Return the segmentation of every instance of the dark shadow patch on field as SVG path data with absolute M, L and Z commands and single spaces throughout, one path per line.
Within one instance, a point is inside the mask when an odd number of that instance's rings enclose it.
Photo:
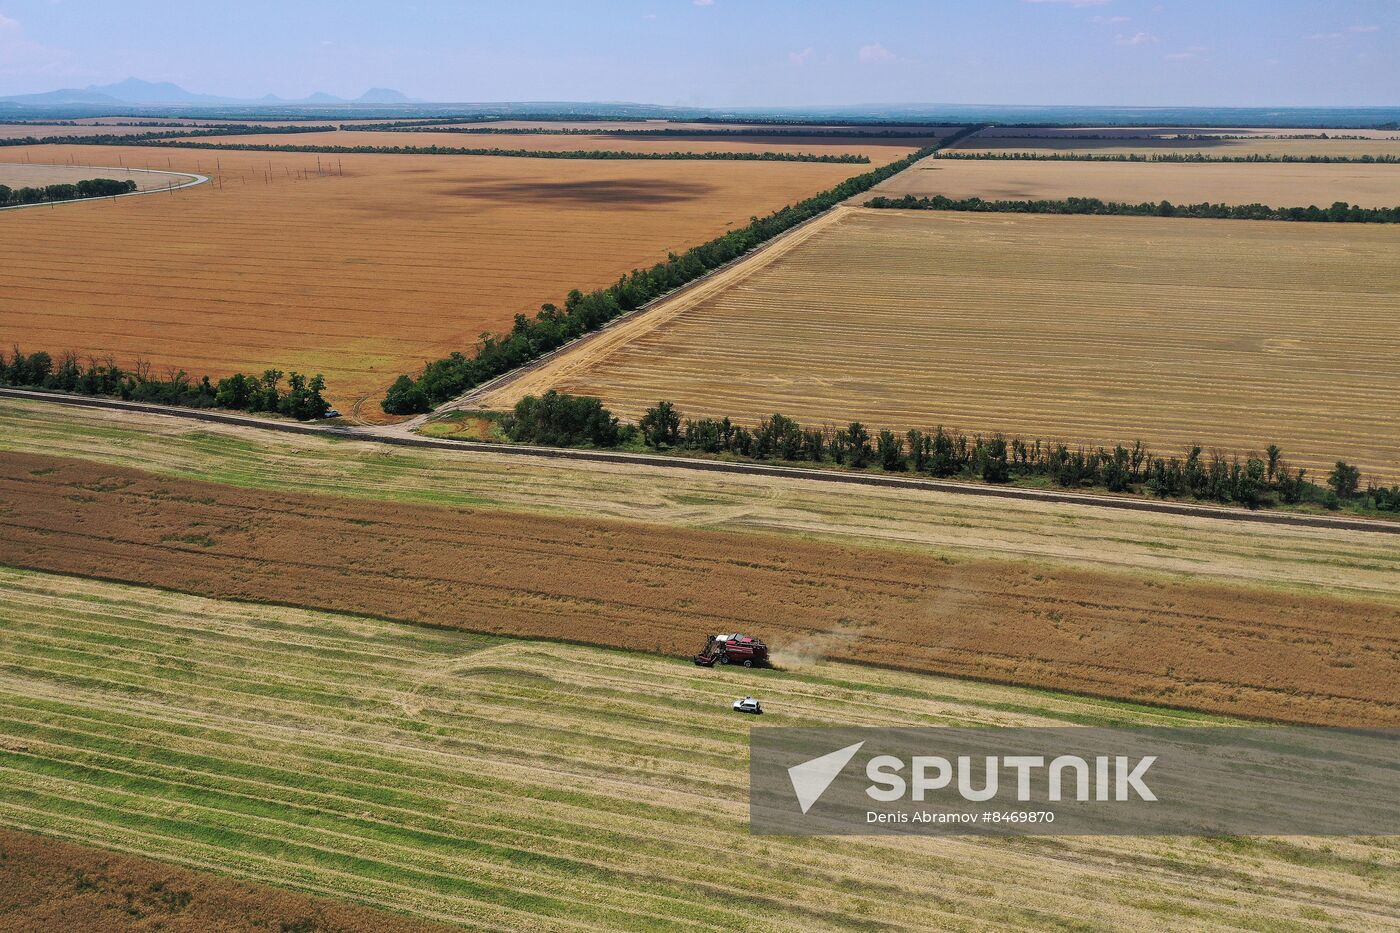
M 644 179 L 609 179 L 585 181 L 529 181 L 501 179 L 475 181 L 439 189 L 440 194 L 461 197 L 479 198 L 515 203 L 545 202 L 563 204 L 591 205 L 600 204 L 619 205 L 670 204 L 696 200 L 715 190 L 713 185 L 696 182 Z

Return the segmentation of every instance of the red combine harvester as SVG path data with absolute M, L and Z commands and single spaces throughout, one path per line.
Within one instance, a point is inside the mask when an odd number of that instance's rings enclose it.
M 705 666 L 739 664 L 745 667 L 765 667 L 769 665 L 768 646 L 758 639 L 740 634 L 722 634 L 710 636 L 701 652 L 695 656 L 694 661 L 696 665 Z

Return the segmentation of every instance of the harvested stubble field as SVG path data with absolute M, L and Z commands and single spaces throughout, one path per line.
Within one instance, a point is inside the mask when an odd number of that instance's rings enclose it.
M 1389 536 L 1330 529 L 1267 525 L 1013 500 L 991 502 L 959 496 L 754 476 L 693 473 L 629 464 L 527 460 L 478 451 L 420 450 L 280 434 L 229 425 L 195 425 L 181 419 L 117 411 L 82 410 L 51 403 L 0 399 L 0 450 L 46 453 L 247 489 L 326 494 L 392 502 L 499 509 L 545 516 L 641 521 L 673 527 L 776 534 L 913 553 L 940 560 L 1012 559 L 1093 571 L 1141 571 L 1185 582 L 1205 580 L 1335 597 L 1358 597 L 1400 605 L 1400 553 Z
M 167 127 L 95 125 L 4 124 L 0 124 L 0 139 L 17 139 L 30 138 L 104 136 L 119 135 L 123 136 L 166 131 L 172 129 Z
M 1271 719 L 1342 725 L 1400 725 L 1400 607 L 1389 603 L 994 560 L 957 561 L 820 542 L 475 509 L 456 509 L 297 493 L 247 490 L 57 457 L 11 452 L 0 457 L 0 563 L 168 588 L 215 597 L 307 606 L 490 633 L 569 640 L 684 656 L 695 651 L 697 636 L 716 631 L 751 631 L 779 646 L 813 645 L 867 663 Z
M 992 126 L 979 132 L 978 137 L 1017 136 L 1035 138 L 1056 138 L 1088 135 L 1132 139 L 1182 135 L 1223 136 L 1253 136 L 1310 137 L 1325 134 L 1333 137 L 1342 136 L 1381 140 L 1391 139 L 1400 140 L 1400 130 L 1387 130 L 1371 128 L 1265 127 L 1233 127 L 1121 126 L 1054 126 L 1032 127 Z
M 471 350 L 482 331 L 507 329 L 515 313 L 533 313 L 543 301 L 561 301 L 569 289 L 603 286 L 635 267 L 646 266 L 867 169 L 859 164 L 642 162 L 202 151 L 146 147 L 103 147 L 100 155 L 118 165 L 192 171 L 218 176 L 214 182 L 175 195 L 69 206 L 65 211 L 16 211 L 0 222 L 0 251 L 25 260 L 9 269 L 0 306 L 0 335 L 27 348 L 114 356 L 122 364 L 144 358 L 160 372 L 170 365 L 213 376 L 274 367 L 326 374 L 332 402 L 344 410 L 365 396 L 367 416 L 393 377 L 454 350 Z M 0 161 L 60 163 L 92 155 L 88 147 L 44 146 L 0 150 Z
M 1400 285 L 1394 274 L 1400 229 L 1389 225 L 1343 225 L 1116 217 L 1078 217 L 847 209 L 809 228 L 801 244 L 739 266 L 706 299 L 665 304 L 474 402 L 479 407 L 507 408 L 522 394 L 547 388 L 600 397 L 614 411 L 634 418 L 661 399 L 671 399 L 685 416 L 728 416 L 753 422 L 776 411 L 813 425 L 854 420 L 894 429 L 946 427 L 1074 443 L 1111 444 L 1141 439 L 1161 454 L 1182 455 L 1189 444 L 1256 453 L 1277 442 L 1291 462 L 1323 473 L 1342 457 L 1383 481 L 1400 477 L 1400 412 L 1385 404 L 1400 380 Z
M 833 135 L 866 133 L 887 131 L 927 133 L 930 137 L 946 137 L 962 127 L 955 125 L 906 124 L 902 125 L 779 124 L 769 125 L 758 124 L 695 122 L 662 120 L 628 121 L 611 120 L 581 121 L 502 120 L 486 122 L 448 120 L 434 125 L 438 126 L 472 128 L 525 129 L 614 132 L 670 130 L 707 132 L 726 131 L 760 132 L 766 129 L 778 134 L 784 130 L 807 132 L 816 131 L 830 131 Z
M 1179 926 L 1297 930 L 1394 928 L 1400 878 L 1395 847 L 1381 839 L 974 838 L 755 838 L 745 828 L 748 721 L 727 711 L 734 693 L 761 692 L 776 725 L 951 725 L 1200 724 L 1200 717 L 823 662 L 784 673 L 700 670 L 683 661 L 566 645 L 512 641 L 308 611 L 249 605 L 0 569 L 0 770 L 0 815 L 10 826 L 234 876 L 483 929 L 696 930 L 1146 929 Z
M 0 184 L 15 189 L 27 186 L 38 187 L 55 184 L 72 183 L 97 178 L 135 181 L 139 190 L 157 190 L 194 181 L 195 176 L 138 170 L 122 167 L 98 166 L 67 164 L 10 163 L 0 162 Z
M 95 933 L 120 930 L 171 933 L 249 933 L 275 931 L 306 933 L 445 933 L 459 928 L 258 884 L 242 883 L 208 871 L 194 871 L 134 855 L 75 845 L 46 836 L 0 829 L 0 929 L 8 933 Z M 15 751 L 7 742 L 0 749 Z
M 1031 153 L 1050 155 L 1201 155 L 1212 158 L 1273 157 L 1299 157 L 1319 156 L 1347 159 L 1369 156 L 1400 156 L 1400 139 L 1343 140 L 1339 139 L 1226 139 L 1212 140 L 1190 139 L 1037 139 L 978 136 L 960 141 L 953 148 L 968 152 Z
M 869 156 L 872 168 L 903 158 L 915 150 L 936 143 L 937 136 L 923 139 L 899 138 L 858 139 L 831 137 L 746 136 L 685 138 L 564 134 L 558 135 L 462 134 L 398 131 L 349 131 L 284 135 L 240 135 L 226 140 L 233 145 L 259 145 L 413 147 L 520 149 L 534 151 L 609 150 L 645 153 L 692 152 L 808 153 L 823 155 L 855 154 Z M 202 143 L 218 143 L 217 137 L 190 140 Z
M 1282 156 L 1326 156 L 1346 158 L 1387 155 L 1400 156 L 1400 132 L 1368 130 L 1304 130 L 1182 129 L 1148 128 L 1139 130 L 1104 128 L 1063 128 L 1049 129 L 993 128 L 954 143 L 953 149 L 977 152 L 1031 152 L 1048 154 L 1143 155 L 1166 154 L 1200 154 L 1211 157 Z M 1297 138 L 1315 136 L 1325 132 L 1330 136 L 1365 137 L 1344 139 Z M 1208 136 L 1213 138 L 1181 139 L 1178 135 Z M 1075 138 L 1076 134 L 1109 138 Z M 1267 138 L 1271 136 L 1296 138 Z
M 1260 203 L 1273 207 L 1329 206 L 1338 201 L 1369 207 L 1394 207 L 1400 205 L 1400 165 L 1265 163 L 1154 163 L 1011 160 L 969 160 L 928 158 L 882 183 L 871 193 L 893 197 L 906 195 L 1021 200 L 1097 197 L 1103 200 L 1136 203 L 1167 200 L 1177 204 L 1208 202 L 1234 204 Z

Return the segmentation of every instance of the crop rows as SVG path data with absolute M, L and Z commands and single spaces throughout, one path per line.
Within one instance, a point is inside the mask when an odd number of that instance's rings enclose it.
M 0 399 L 0 450 L 34 451 L 248 489 L 328 494 L 387 502 L 494 508 L 547 516 L 644 521 L 661 526 L 785 534 L 834 542 L 912 551 L 934 557 L 1028 559 L 1084 569 L 1149 571 L 1187 579 L 1232 582 L 1400 603 L 1400 555 L 1387 536 L 1323 529 L 1237 523 L 1008 500 L 992 502 L 965 497 L 736 475 L 694 474 L 630 465 L 503 458 L 492 454 L 353 445 L 216 424 L 199 425 L 142 414 L 74 409 L 49 403 Z
M 1077 153 L 1104 155 L 1202 154 L 1208 157 L 1277 156 L 1326 156 L 1348 158 L 1363 156 L 1400 155 L 1400 135 L 1390 134 L 1367 139 L 1307 139 L 1247 138 L 1181 139 L 1144 136 L 1134 137 L 1126 133 L 1119 138 L 1097 139 L 1024 135 L 1036 133 L 1034 129 L 1007 129 L 982 132 L 957 144 L 955 148 L 972 152 L 1008 152 Z M 1160 131 L 1171 134 L 1191 132 L 1173 129 Z M 1081 132 L 1094 133 L 1099 131 L 1089 129 Z M 1332 131 L 1347 134 L 1353 131 Z
M 215 176 L 215 182 L 168 196 L 69 206 L 60 211 L 18 211 L 0 229 L 0 250 L 25 260 L 12 268 L 0 304 L 0 334 L 27 349 L 114 356 L 125 367 L 142 357 L 161 371 L 176 365 L 197 376 L 276 368 L 325 373 L 333 403 L 344 409 L 364 395 L 377 400 L 394 375 L 455 350 L 470 351 L 483 331 L 508 328 L 514 315 L 563 298 L 569 289 L 595 287 L 722 233 L 727 228 L 821 190 L 854 173 L 851 166 L 804 163 L 549 162 L 522 159 L 214 152 L 170 148 L 45 146 L 4 149 L 4 160 L 58 163 L 95 160 L 112 165 L 195 171 Z
M 1208 202 L 1241 205 L 1257 203 L 1276 208 L 1327 206 L 1339 201 L 1370 208 L 1400 206 L 1400 164 L 1199 163 L 1166 163 L 1006 160 L 931 159 L 882 183 L 873 193 L 890 197 L 942 195 L 957 199 L 977 196 L 987 200 L 1032 200 L 1089 197 L 1134 203 L 1166 200 L 1176 204 Z
M 672 400 L 683 414 L 755 421 L 776 411 L 811 425 L 856 421 L 897 430 L 937 426 L 1085 444 L 1146 443 L 1159 455 L 1183 456 L 1190 443 L 1243 455 L 1278 443 L 1291 463 L 1321 474 L 1342 458 L 1381 480 L 1394 480 L 1400 467 L 1400 413 L 1380 403 L 1400 380 L 1400 298 L 1392 272 L 1400 231 L 1383 224 L 1366 228 L 1145 218 L 930 214 L 852 210 L 767 266 L 676 315 L 639 319 L 630 342 L 613 341 L 607 354 L 565 355 L 533 379 L 565 392 L 598 396 L 614 411 L 634 418 L 661 399 Z
M 230 137 L 227 142 L 239 145 L 279 145 L 357 147 L 411 147 L 527 149 L 543 151 L 600 150 L 648 153 L 691 152 L 775 152 L 793 154 L 841 155 L 851 153 L 869 156 L 872 167 L 902 158 L 911 152 L 931 144 L 935 138 L 868 138 L 759 136 L 698 138 L 642 137 L 577 135 L 457 134 L 434 132 L 346 130 L 333 132 L 297 134 L 294 138 L 279 134 Z M 218 143 L 218 138 L 202 137 L 191 141 Z
M 18 566 L 166 587 L 212 596 L 301 605 L 487 632 L 570 640 L 687 656 L 708 632 L 749 630 L 797 656 L 829 653 L 869 663 L 1267 718 L 1342 725 L 1400 724 L 1400 683 L 1394 676 L 1400 608 L 1383 603 L 1000 561 L 957 561 L 799 540 L 470 509 L 461 510 L 279 492 L 252 492 L 77 461 L 10 452 L 0 484 L 0 561 Z
M 0 817 L 9 825 L 228 874 L 484 928 L 613 929 L 895 929 L 1159 925 L 1181 915 L 1228 927 L 1270 916 L 1309 926 L 1377 924 L 1396 893 L 1391 851 L 1363 841 L 1308 842 L 1207 843 L 1155 839 L 969 840 L 793 839 L 750 837 L 745 828 L 746 723 L 726 712 L 733 693 L 761 690 L 775 723 L 963 724 L 1183 721 L 1107 704 L 826 664 L 801 675 L 702 671 L 683 662 L 579 647 L 508 641 L 309 612 L 242 605 L 3 569 L 0 573 Z M 1012 902 L 1000 893 L 1012 885 L 1029 894 Z

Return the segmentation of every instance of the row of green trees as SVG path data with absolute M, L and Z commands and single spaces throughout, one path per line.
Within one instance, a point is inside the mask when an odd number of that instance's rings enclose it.
M 1354 156 L 1328 155 L 1253 154 L 1243 155 L 1213 155 L 1202 153 L 1087 153 L 1031 151 L 1015 152 L 962 150 L 940 154 L 940 158 L 967 160 L 1004 160 L 1100 162 L 1173 163 L 1320 163 L 1393 164 L 1400 163 L 1400 156 L 1387 154 L 1376 155 L 1366 154 Z
M 117 180 L 105 178 L 79 180 L 75 183 L 61 183 L 38 187 L 23 187 L 16 190 L 0 183 L 0 207 L 113 196 L 130 193 L 137 190 L 137 182 L 130 180 Z
M 377 146 L 291 145 L 218 143 L 163 143 L 184 148 L 311 153 L 356 154 L 387 154 L 485 156 L 556 159 L 617 160 L 744 161 L 862 164 L 871 162 L 868 156 L 850 153 L 836 154 L 793 153 L 767 151 L 757 152 L 704 151 L 640 152 L 613 150 L 550 150 L 424 146 Z
M 586 294 L 576 289 L 569 293 L 562 308 L 548 302 L 534 318 L 517 313 L 512 330 L 506 334 L 484 334 L 471 357 L 459 351 L 428 364 L 418 376 L 401 375 L 391 386 L 380 406 L 390 414 L 419 413 L 529 362 L 733 260 L 786 231 L 859 194 L 935 151 L 935 146 L 919 150 L 905 158 L 844 181 L 833 188 L 762 218 L 755 217 L 749 224 L 643 270 L 635 270 L 608 287 Z M 976 131 L 971 126 L 962 135 Z
M 644 128 L 528 127 L 458 126 L 428 125 L 412 123 L 342 124 L 339 129 L 350 131 L 411 132 L 427 132 L 470 135 L 566 135 L 674 138 L 714 138 L 754 136 L 765 137 L 777 136 L 798 138 L 813 137 L 873 138 L 926 138 L 939 135 L 946 127 L 921 129 L 877 130 L 777 126 L 770 128 L 753 127 L 737 128 Z
M 209 129 L 190 128 L 127 134 L 55 135 L 40 137 L 32 136 L 0 139 L 0 146 L 21 146 L 46 144 L 59 145 L 136 145 L 149 142 L 189 137 L 289 134 L 336 131 L 335 125 L 298 126 L 262 126 L 246 124 L 229 124 Z
M 552 391 L 539 398 L 527 395 L 503 421 L 505 436 L 518 442 L 565 446 L 615 447 L 642 444 L 656 450 L 722 455 L 747 460 L 822 465 L 998 483 L 1048 480 L 1065 489 L 1103 489 L 1110 492 L 1148 494 L 1165 499 L 1195 499 L 1257 508 L 1281 504 L 1315 503 L 1334 509 L 1346 504 L 1379 511 L 1400 512 L 1400 486 L 1362 488 L 1359 468 L 1339 460 L 1320 485 L 1310 480 L 1307 469 L 1290 469 L 1277 446 L 1271 445 L 1262 456 L 1229 457 L 1194 446 L 1182 456 L 1156 456 L 1140 442 L 1093 448 L 945 430 L 873 431 L 857 421 L 842 427 L 810 428 L 778 413 L 750 428 L 725 419 L 685 419 L 672 403 L 664 400 L 646 411 L 635 425 L 621 423 L 595 398 L 566 396 Z
M 1400 223 L 1400 207 L 1384 208 L 1365 208 L 1339 201 L 1327 208 L 1310 207 L 1274 208 L 1260 204 L 1230 205 L 1205 202 L 1194 204 L 1174 204 L 1168 201 L 1133 203 L 1106 201 L 1096 198 L 1073 198 L 1054 200 L 987 200 L 977 197 L 954 199 L 939 195 L 924 197 L 908 195 L 900 198 L 878 196 L 866 202 L 865 207 L 972 212 L 1180 217 L 1218 219 L 1348 223 Z
M 284 373 L 279 370 L 267 370 L 260 376 L 237 374 L 212 382 L 207 376 L 195 382 L 183 370 L 172 370 L 165 376 L 153 376 L 148 365 L 139 362 L 134 370 L 123 369 L 110 360 L 81 362 L 75 353 L 65 353 L 56 360 L 43 350 L 26 355 L 16 347 L 8 357 L 0 350 L 0 385 L 113 397 L 133 401 L 201 408 L 222 408 L 242 411 L 278 413 L 302 420 L 324 418 L 330 407 L 322 395 L 326 384 L 320 374 L 309 378 L 294 371 L 287 376 L 287 385 L 282 384 Z

